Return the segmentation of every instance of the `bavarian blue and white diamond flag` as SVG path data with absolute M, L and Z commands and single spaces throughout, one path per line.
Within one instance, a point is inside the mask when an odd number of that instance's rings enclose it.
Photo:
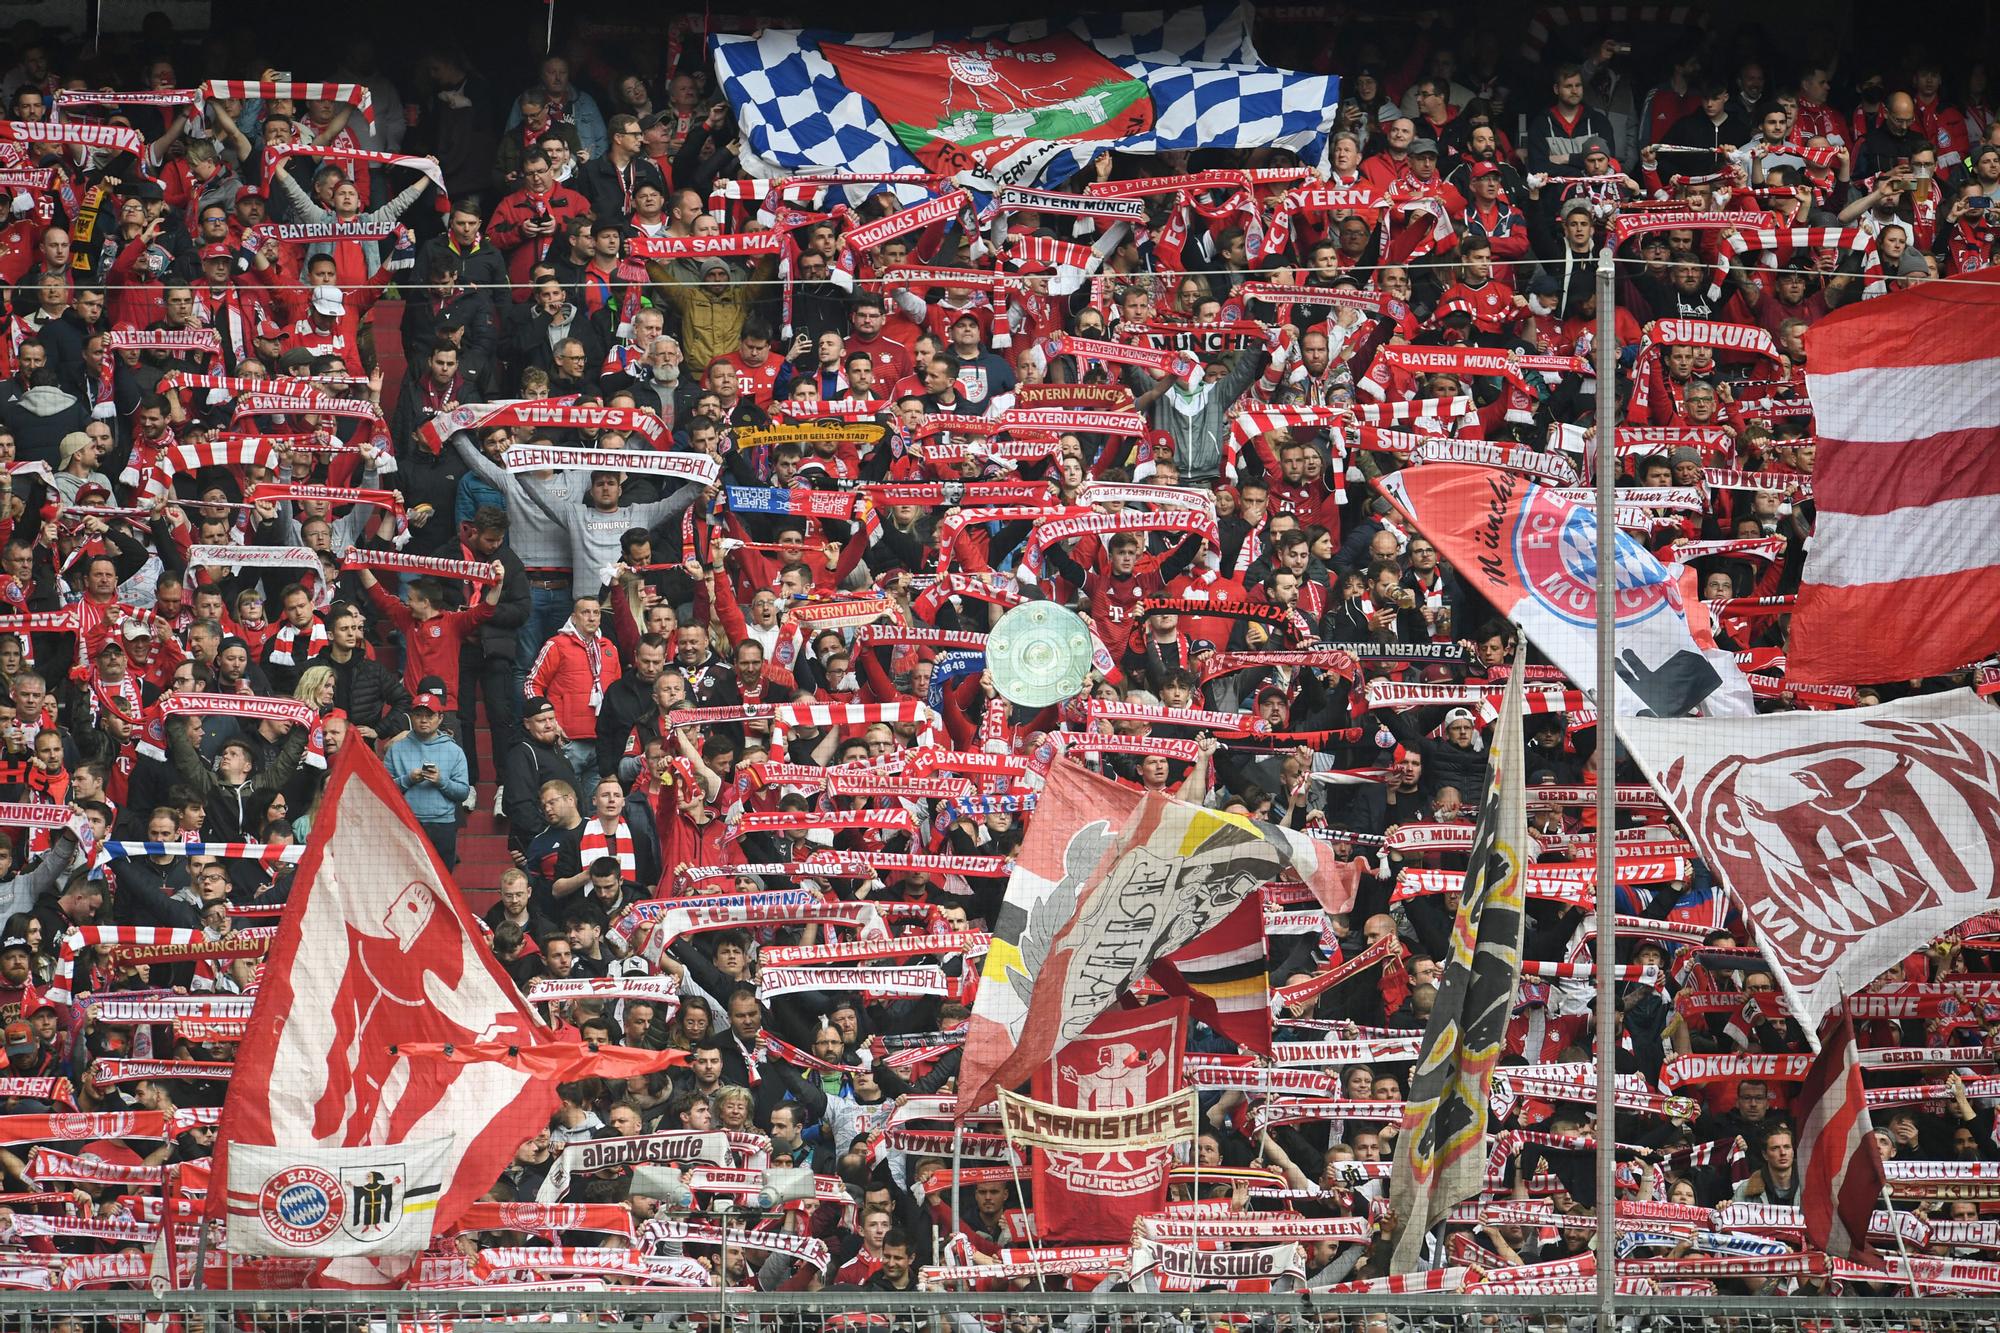
M 1280 70 L 1262 63 L 1250 40 L 1247 8 L 1216 3 L 1200 10 L 1085 16 L 1060 26 L 1044 19 L 970 30 L 845 34 L 812 28 L 710 38 L 719 81 L 742 130 L 742 165 L 758 177 L 830 172 L 939 174 L 986 194 L 1006 186 L 1055 185 L 1107 148 L 1138 154 L 1207 147 L 1282 146 L 1318 163 L 1337 107 L 1339 79 Z

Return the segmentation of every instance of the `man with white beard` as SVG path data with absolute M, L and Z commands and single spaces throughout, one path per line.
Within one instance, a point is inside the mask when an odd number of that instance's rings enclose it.
M 671 430 L 692 397 L 693 385 L 683 401 L 682 387 L 684 354 L 679 340 L 654 328 L 648 337 L 639 325 L 648 317 L 659 321 L 659 312 L 648 309 L 635 316 L 633 348 L 644 348 L 644 361 L 630 367 L 634 379 L 628 388 L 640 408 L 655 411 Z

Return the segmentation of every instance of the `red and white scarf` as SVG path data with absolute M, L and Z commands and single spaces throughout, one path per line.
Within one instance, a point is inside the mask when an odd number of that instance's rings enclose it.
M 213 79 L 203 83 L 197 93 L 201 97 L 268 101 L 282 99 L 298 102 L 329 100 L 345 103 L 353 107 L 371 127 L 375 124 L 371 92 L 365 84 L 336 82 L 280 80 L 273 81 Z
M 612 833 L 607 835 L 600 820 L 594 819 L 586 823 L 580 842 L 580 859 L 585 868 L 600 858 L 608 856 L 617 858 L 622 879 L 637 881 L 636 848 L 627 822 L 621 817 Z
M 320 619 L 315 615 L 306 627 L 301 628 L 288 621 L 282 622 L 272 638 L 266 660 L 271 664 L 286 667 L 298 666 L 318 655 L 330 642 L 328 633 Z M 302 634 L 305 640 L 303 652 L 299 647 Z

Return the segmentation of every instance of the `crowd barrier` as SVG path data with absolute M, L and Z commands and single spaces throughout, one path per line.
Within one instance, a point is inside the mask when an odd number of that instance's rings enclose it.
M 150 1292 L 0 1293 L 0 1326 L 10 1333 L 513 1333 L 523 1325 L 588 1324 L 595 1328 L 720 1333 L 1205 1333 L 1403 1333 L 1578 1333 L 1598 1327 L 1597 1303 L 1588 1296 L 1480 1298 L 1476 1295 L 1324 1296 L 1234 1294 L 1030 1293 L 981 1294 L 848 1292 L 730 1294 L 688 1290 L 516 1293 L 468 1291 L 444 1292 Z M 2000 1299 L 1709 1298 L 1620 1296 L 1614 1310 L 1621 1333 L 1993 1333 L 2000 1328 Z

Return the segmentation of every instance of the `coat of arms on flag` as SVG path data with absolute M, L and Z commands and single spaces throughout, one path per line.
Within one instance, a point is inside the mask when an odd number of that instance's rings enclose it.
M 1308 884 L 1328 911 L 1351 906 L 1354 878 L 1303 834 L 1119 785 L 1061 760 L 1050 771 L 1029 836 L 1012 872 L 987 955 L 966 1041 L 959 1105 L 962 1114 L 982 1106 L 996 1088 L 1019 1086 L 1064 1043 L 1076 1039 L 1152 964 L 1220 925 L 1266 881 L 1287 873 Z
M 720 85 L 742 127 L 744 169 L 759 177 L 822 172 L 924 173 L 949 176 L 967 188 L 990 193 L 1006 186 L 1057 185 L 1105 149 L 1142 153 L 1209 147 L 1288 147 L 1317 162 L 1340 97 L 1337 77 L 1294 73 L 1263 64 L 1250 40 L 1247 7 L 1214 3 L 1179 13 L 1085 15 L 1062 25 L 1039 19 L 979 30 L 867 33 L 768 29 L 754 36 L 720 35 L 710 39 Z
M 1617 728 L 1718 879 L 1741 905 L 1800 1022 L 1815 1026 L 1847 995 L 1861 991 L 1908 954 L 1965 921 L 2000 905 L 2000 713 L 1967 689 L 1829 713 L 1783 713 L 1749 719 L 1620 719 Z
M 917 50 L 884 49 L 825 42 L 820 48 L 847 84 L 871 100 L 903 146 L 930 170 L 947 175 L 974 170 L 993 178 L 1017 178 L 1012 168 L 1030 153 L 1052 154 L 1063 141 L 1111 140 L 1145 132 L 1152 125 L 1152 103 L 1146 84 L 1069 34 L 1057 33 L 1029 42 L 948 41 Z

